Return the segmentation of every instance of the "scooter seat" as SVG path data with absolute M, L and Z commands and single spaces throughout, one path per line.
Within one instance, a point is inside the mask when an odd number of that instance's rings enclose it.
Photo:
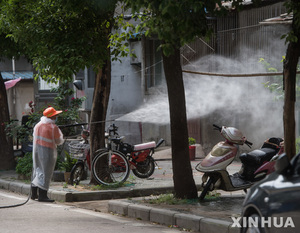
M 243 153 L 240 155 L 240 159 L 244 165 L 261 165 L 263 162 L 268 161 L 277 153 L 277 150 L 270 148 L 260 148 L 262 149 L 257 149 L 252 151 L 248 153 Z

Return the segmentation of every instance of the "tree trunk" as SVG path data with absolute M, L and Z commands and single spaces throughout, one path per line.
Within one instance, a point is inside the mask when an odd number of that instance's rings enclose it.
M 293 29 L 294 33 L 297 37 L 297 42 L 290 42 L 288 46 L 286 55 L 284 63 L 284 87 L 285 91 L 284 110 L 283 120 L 284 122 L 284 132 L 285 152 L 289 159 L 296 155 L 295 138 L 295 113 L 296 91 L 296 78 L 297 66 L 300 54 L 300 31 L 295 28 L 294 24 L 296 15 L 294 13 L 293 25 Z
M 197 189 L 193 177 L 191 165 L 189 158 L 188 141 L 188 135 L 186 111 L 185 95 L 181 65 L 180 60 L 180 50 L 176 48 L 174 54 L 167 57 L 163 54 L 163 61 L 168 91 L 170 114 L 171 133 L 172 155 L 173 176 L 175 195 L 178 198 L 183 198 L 192 199 L 197 198 Z
M 91 153 L 91 162 L 95 151 L 101 148 L 104 148 L 105 144 L 105 123 L 107 111 L 107 108 L 109 100 L 111 83 L 111 62 L 109 58 L 105 63 L 102 68 L 97 74 L 95 84 L 94 94 L 91 115 L 90 141 Z M 93 176 L 90 183 L 95 183 Z
M 6 136 L 5 128 L 5 124 L 9 122 L 10 122 L 8 104 L 6 91 L 4 81 L 0 72 L 0 110 L 1 108 L 0 115 L 0 166 L 0 170 L 9 170 L 14 168 L 14 164 L 13 147 L 12 139 Z

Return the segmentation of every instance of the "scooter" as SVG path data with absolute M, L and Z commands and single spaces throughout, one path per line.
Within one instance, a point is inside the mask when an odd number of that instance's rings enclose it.
M 242 153 L 239 157 L 242 163 L 240 171 L 231 175 L 230 176 L 226 169 L 233 161 L 235 158 L 239 147 L 237 146 L 247 144 L 251 149 L 252 143 L 248 141 L 241 131 L 233 127 L 229 127 L 223 126 L 221 127 L 214 124 L 214 129 L 218 130 L 225 139 L 214 146 L 210 153 L 195 167 L 196 170 L 205 174 L 202 177 L 202 185 L 203 189 L 198 199 L 203 200 L 207 193 L 215 189 L 220 189 L 226 191 L 246 190 L 253 185 L 253 183 L 264 178 L 265 176 L 273 171 L 274 163 L 270 164 L 270 160 L 279 152 L 283 141 L 281 138 L 271 138 L 264 142 L 262 148 L 254 150 L 248 153 Z M 263 168 L 259 167 L 263 166 Z

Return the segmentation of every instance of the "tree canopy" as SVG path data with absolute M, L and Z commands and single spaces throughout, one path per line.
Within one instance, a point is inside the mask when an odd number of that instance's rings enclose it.
M 91 121 L 103 121 L 105 119 L 110 87 L 110 71 L 103 73 L 103 67 L 109 67 L 110 57 L 109 43 L 111 30 L 114 20 L 113 16 L 117 0 L 106 1 L 102 0 L 39 0 L 35 1 L 31 0 L 0 0 L 0 39 L 1 43 L 0 57 L 17 57 L 24 54 L 30 61 L 37 71 L 37 76 L 41 76 L 45 80 L 49 82 L 56 82 L 59 80 L 64 80 L 71 81 L 74 75 L 81 69 L 88 67 L 92 67 L 98 72 L 96 80 L 94 100 L 92 108 Z M 91 138 L 93 138 L 93 148 L 99 148 L 98 141 L 104 145 L 104 138 L 99 136 L 104 134 L 104 128 L 102 124 L 95 129 L 91 126 Z M 6 96 L 3 79 L 1 78 L 0 104 L 7 105 Z M 1 122 L 9 122 L 8 108 L 3 108 L 7 118 L 2 117 Z M 1 126 L 1 135 L 6 136 Z M 4 142 L 1 137 L 1 142 Z
M 34 67 L 39 71 L 39 75 L 48 81 L 54 81 L 57 79 L 71 79 L 73 74 L 86 67 L 92 67 L 99 68 L 108 57 L 107 48 L 107 41 L 108 39 L 106 31 L 111 28 L 111 21 L 112 17 L 111 12 L 114 12 L 116 1 L 109 1 L 71 0 L 67 1 L 59 0 L 55 1 L 49 0 L 44 1 L 20 0 L 3 0 L 1 3 L 1 15 L 0 22 L 2 30 L 5 30 L 6 36 L 6 40 L 10 38 L 23 49 L 24 54 L 31 60 Z

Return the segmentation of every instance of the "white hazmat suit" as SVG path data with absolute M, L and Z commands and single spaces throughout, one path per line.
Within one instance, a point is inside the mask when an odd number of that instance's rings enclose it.
M 48 191 L 55 166 L 57 158 L 57 145 L 63 144 L 63 135 L 61 131 L 55 123 L 55 120 L 45 116 L 43 116 L 38 124 L 34 127 L 33 136 L 33 173 L 32 186 L 43 190 L 44 191 Z

